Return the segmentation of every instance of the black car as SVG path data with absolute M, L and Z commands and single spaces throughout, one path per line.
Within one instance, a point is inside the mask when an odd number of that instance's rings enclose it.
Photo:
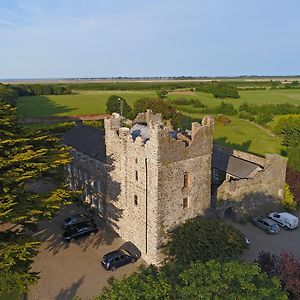
M 86 214 L 74 214 L 65 219 L 64 220 L 62 224 L 62 228 L 66 230 L 67 229 L 68 229 L 80 224 L 85 224 L 86 222 L 90 222 L 94 221 L 92 217 Z
M 126 242 L 117 250 L 111 252 L 104 255 L 101 262 L 102 266 L 107 270 L 109 270 L 113 271 L 122 266 L 127 264 L 136 262 L 140 257 L 141 256 L 141 252 L 130 242 Z
M 89 222 L 90 223 L 77 224 L 77 226 L 74 225 L 72 228 L 66 230 L 63 234 L 63 240 L 66 241 L 70 241 L 81 238 L 88 235 L 92 235 L 96 233 L 98 231 L 97 226 L 95 223 Z

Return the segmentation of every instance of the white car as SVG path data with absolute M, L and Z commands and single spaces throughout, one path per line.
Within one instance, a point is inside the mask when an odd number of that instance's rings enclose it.
M 298 227 L 298 218 L 295 216 L 286 212 L 280 212 L 282 213 L 274 212 L 274 213 L 267 214 L 269 218 L 275 221 L 281 226 L 287 229 L 294 229 Z

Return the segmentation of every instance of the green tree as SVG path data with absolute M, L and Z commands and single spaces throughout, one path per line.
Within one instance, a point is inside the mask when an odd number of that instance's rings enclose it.
M 155 113 L 161 113 L 164 119 L 171 120 L 171 122 L 174 128 L 179 128 L 182 117 L 182 114 L 176 110 L 176 109 L 169 101 L 161 99 L 152 99 L 142 98 L 135 102 L 133 111 L 133 115 L 135 116 L 139 113 L 144 112 L 148 109 L 150 109 Z
M 127 118 L 130 118 L 132 109 L 128 104 L 126 100 L 126 99 L 116 95 L 111 95 L 107 100 L 106 105 L 106 109 L 107 113 L 111 114 L 115 112 L 121 113 L 121 109 L 122 110 L 122 114 Z
M 136 300 L 148 300 L 173 299 L 171 297 L 173 288 L 166 277 L 165 274 L 152 265 L 147 268 L 142 268 L 139 272 L 124 278 L 124 279 L 119 281 L 112 278 L 108 280 L 109 286 L 103 289 L 101 294 L 96 300 L 129 300 L 127 299 Z
M 178 292 L 178 296 L 177 299 L 187 299 L 191 300 L 196 299 L 201 299 L 205 300 L 210 299 L 218 299 L 222 300 L 241 299 L 279 300 L 288 299 L 286 293 L 281 290 L 280 280 L 273 278 L 269 278 L 266 274 L 262 273 L 258 265 L 242 263 L 233 261 L 222 264 L 222 263 L 213 260 L 205 263 L 198 262 L 191 266 L 190 268 L 179 275 L 180 281 L 177 288 Z
M 78 193 L 67 190 L 62 179 L 62 168 L 71 161 L 69 149 L 61 144 L 59 137 L 44 131 L 34 131 L 26 130 L 15 125 L 15 109 L 6 103 L 0 102 L 0 190 L 1 194 L 0 203 L 0 224 L 13 224 L 0 234 L 0 294 L 10 292 L 26 290 L 28 284 L 34 283 L 38 278 L 37 274 L 30 271 L 30 264 L 37 251 L 39 242 L 28 238 L 24 234 L 30 229 L 35 229 L 37 221 L 46 217 L 50 219 L 61 205 L 74 197 Z M 37 181 L 50 176 L 56 183 L 56 187 L 48 193 L 40 194 L 31 190 L 28 186 L 29 181 Z
M 170 234 L 171 241 L 166 246 L 166 253 L 175 258 L 178 263 L 182 265 L 187 265 L 198 260 L 203 261 L 214 259 L 218 259 L 223 260 L 235 258 L 242 253 L 246 246 L 245 239 L 242 233 L 231 226 L 224 223 L 218 220 L 205 219 L 204 217 L 199 217 L 189 220 L 185 223 L 175 228 Z

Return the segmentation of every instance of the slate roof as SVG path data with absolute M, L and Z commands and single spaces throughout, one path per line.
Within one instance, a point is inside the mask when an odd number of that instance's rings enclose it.
M 104 130 L 95 128 L 95 127 L 83 125 L 79 124 L 68 131 L 64 134 L 62 139 L 64 144 L 70 146 L 79 151 L 89 155 L 101 161 L 105 162 L 106 160 L 105 139 Z
M 212 164 L 213 168 L 216 168 L 229 174 L 241 179 L 248 178 L 251 173 L 258 168 L 261 168 L 261 166 L 252 162 L 244 160 L 240 158 L 229 155 L 220 151 L 213 150 L 212 160 Z

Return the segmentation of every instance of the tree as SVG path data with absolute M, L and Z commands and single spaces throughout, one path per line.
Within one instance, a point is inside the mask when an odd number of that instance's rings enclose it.
M 108 287 L 104 288 L 97 300 L 103 300 L 107 299 L 114 300 L 124 300 L 131 299 L 135 300 L 176 299 L 185 299 L 190 300 L 197 299 L 240 299 L 281 300 L 288 299 L 286 294 L 281 290 L 280 281 L 275 278 L 270 278 L 264 273 L 260 269 L 257 264 L 249 264 L 237 262 L 229 262 L 223 263 L 213 260 L 205 263 L 197 262 L 189 267 L 185 270 L 180 269 L 173 265 L 168 266 L 164 266 L 159 270 L 153 266 L 143 268 L 138 272 L 127 277 L 121 280 L 110 279 Z
M 212 94 L 217 98 L 240 98 L 237 88 L 238 87 L 232 86 L 224 83 L 218 82 L 220 83 L 215 83 L 212 90 Z
M 127 118 L 130 118 L 132 109 L 128 104 L 126 100 L 126 99 L 116 95 L 113 95 L 109 97 L 106 103 L 106 111 L 110 114 L 111 114 L 115 112 L 121 113 L 121 109 L 122 110 L 122 114 Z
M 164 119 L 171 120 L 171 122 L 174 128 L 178 128 L 180 124 L 182 118 L 182 114 L 178 112 L 177 111 L 176 109 L 169 101 L 161 99 L 152 99 L 142 98 L 135 102 L 133 111 L 133 115 L 135 116 L 139 113 L 144 112 L 148 109 L 150 109 L 155 113 L 161 113 Z
M 70 156 L 69 149 L 61 144 L 59 137 L 44 131 L 32 131 L 15 125 L 15 108 L 0 101 L 0 189 L 1 193 L 0 204 L 0 224 L 12 224 L 8 229 L 0 233 L 0 294 L 17 290 L 24 291 L 28 285 L 34 283 L 38 278 L 37 274 L 30 271 L 30 264 L 37 251 L 39 242 L 27 237 L 25 233 L 36 228 L 36 223 L 43 218 L 51 218 L 61 205 L 74 197 L 78 193 L 67 190 L 62 178 L 62 170 L 65 165 L 70 162 Z M 49 176 L 56 182 L 56 188 L 47 193 L 40 194 L 31 190 L 28 186 L 29 181 L 36 181 Z
M 295 257 L 292 253 L 283 252 L 279 255 L 271 255 L 268 253 L 261 252 L 257 260 L 257 261 L 263 271 L 267 274 L 271 276 L 275 276 L 279 278 L 281 282 L 283 289 L 287 291 L 289 295 L 290 299 L 300 299 L 300 263 Z
M 281 300 L 288 299 L 286 294 L 281 290 L 280 281 L 274 278 L 268 278 L 266 274 L 262 273 L 257 265 L 242 263 L 234 261 L 225 263 L 221 263 L 213 260 L 205 263 L 198 262 L 192 265 L 190 268 L 179 275 L 180 281 L 177 289 L 178 291 L 178 299 L 204 299 L 202 300 L 211 299 L 262 299 L 260 300 L 276 299 Z
M 245 238 L 240 232 L 231 226 L 224 223 L 218 220 L 205 219 L 204 217 L 198 217 L 188 221 L 172 230 L 170 234 L 171 241 L 166 246 L 166 252 L 180 264 L 187 265 L 198 260 L 203 261 L 207 261 L 213 259 L 218 259 L 223 260 L 235 258 L 242 253 L 246 247 Z
M 128 299 L 137 300 L 141 299 L 146 300 L 174 299 L 171 297 L 173 288 L 163 272 L 159 271 L 155 266 L 152 265 L 147 268 L 142 268 L 139 272 L 124 278 L 123 280 L 118 281 L 112 278 L 108 280 L 109 286 L 103 289 L 101 294 L 96 300 L 126 300 Z

